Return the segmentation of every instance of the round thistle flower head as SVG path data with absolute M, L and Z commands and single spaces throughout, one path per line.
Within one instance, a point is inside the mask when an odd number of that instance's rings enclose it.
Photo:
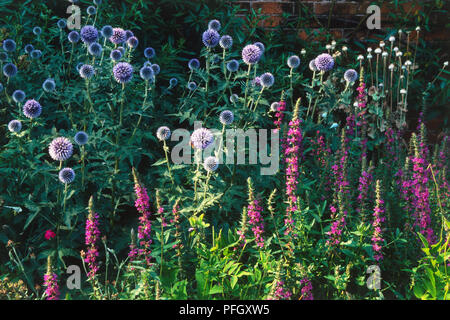
M 248 65 L 254 64 L 258 62 L 260 59 L 262 55 L 262 53 L 261 49 L 257 46 L 253 44 L 244 47 L 242 51 L 242 58 L 244 62 Z
M 8 130 L 11 132 L 17 133 L 21 131 L 22 127 L 22 125 L 20 121 L 18 120 L 11 120 L 8 124 Z
M 267 88 L 271 87 L 274 83 L 274 76 L 270 73 L 265 73 L 260 76 L 262 86 Z
M 8 63 L 4 65 L 3 69 L 3 73 L 6 77 L 10 78 L 15 76 L 17 73 L 17 67 L 15 65 L 11 63 Z
M 69 42 L 73 43 L 77 43 L 80 39 L 80 36 L 78 32 L 74 30 L 75 31 L 71 31 L 68 35 L 68 38 Z
M 132 79 L 133 75 L 133 67 L 128 63 L 124 62 L 120 62 L 114 66 L 113 71 L 114 77 L 116 81 L 123 84 L 128 82 Z
M 236 94 L 232 94 L 229 99 L 230 99 L 230 102 L 233 103 L 237 102 L 239 100 L 239 96 Z
M 81 67 L 85 64 L 81 62 L 77 64 L 76 67 L 77 72 L 79 72 L 81 68 Z
M 113 44 L 121 44 L 126 41 L 126 31 L 121 28 L 113 28 L 113 32 L 109 39 Z
M 364 60 L 364 56 L 362 55 L 358 55 L 357 60 L 360 61 Z
M 157 64 L 152 64 L 151 67 L 155 75 L 158 75 L 160 72 L 160 66 Z
M 301 55 L 306 55 L 306 49 L 301 49 Z
M 26 96 L 25 92 L 21 90 L 15 90 L 12 95 L 13 100 L 17 103 L 23 102 Z
M 220 35 L 219 34 L 216 30 L 212 29 L 207 29 L 209 30 L 204 31 L 202 37 L 203 44 L 208 48 L 212 48 L 216 46 L 219 42 Z
M 33 59 L 39 59 L 42 55 L 42 51 L 37 49 L 36 49 L 32 51 L 31 50 L 30 57 Z
M 125 53 L 125 48 L 123 46 L 119 46 L 118 48 L 117 46 L 117 50 L 118 50 L 122 53 L 122 57 Z
M 5 62 L 8 58 L 8 56 L 6 52 L 0 52 L 0 60 L 1 62 Z
M 34 50 L 34 46 L 31 44 L 27 44 L 24 48 L 24 49 L 27 54 L 32 53 L 30 52 Z
M 209 20 L 208 27 L 210 29 L 212 29 L 216 31 L 219 31 L 221 27 L 221 25 L 220 21 L 219 21 L 215 19 L 214 19 L 210 21 Z
M 32 119 L 36 118 L 40 116 L 42 111 L 42 108 L 39 102 L 33 99 L 26 101 L 23 107 L 23 112 L 26 117 Z
M 33 28 L 33 34 L 36 34 L 34 35 L 38 36 L 42 33 L 42 29 L 39 27 L 37 26 Z
M 187 84 L 187 88 L 191 91 L 195 90 L 197 88 L 197 84 L 194 82 L 192 81 Z
M 198 59 L 194 58 L 189 60 L 188 65 L 189 69 L 194 70 L 194 69 L 198 69 L 200 67 L 200 63 Z
M 251 85 L 255 87 L 260 87 L 262 86 L 261 79 L 258 75 L 257 77 L 256 77 L 251 81 Z
M 90 65 L 85 64 L 80 67 L 79 72 L 80 76 L 85 79 L 89 79 L 93 76 L 95 72 L 94 67 Z
M 171 135 L 171 130 L 166 126 L 162 126 L 158 128 L 156 134 L 157 138 L 161 141 L 164 141 L 169 139 Z
M 138 45 L 139 41 L 138 40 L 135 36 L 133 36 L 129 38 L 128 37 L 127 44 L 130 48 L 135 49 Z
M 7 39 L 3 41 L 3 49 L 7 52 L 12 52 L 16 50 L 16 44 L 14 40 L 10 39 Z
M 265 51 L 265 46 L 264 44 L 260 42 L 257 42 L 253 44 L 258 47 L 260 49 L 261 53 L 261 56 Z
M 43 84 L 42 87 L 46 92 L 51 92 L 55 90 L 56 85 L 54 80 L 50 78 L 48 79 L 46 79 Z
M 393 36 L 389 37 L 389 41 L 392 42 L 396 41 L 395 40 L 395 38 L 396 37 Z
M 178 83 L 178 82 L 177 78 L 171 78 L 169 81 L 170 88 L 171 86 L 172 88 L 176 86 Z
M 97 41 L 98 37 L 98 32 L 96 28 L 94 26 L 90 25 L 87 25 L 82 28 L 80 33 L 82 41 L 87 44 L 90 44 Z
M 233 59 L 234 60 L 229 61 L 226 66 L 227 70 L 230 72 L 236 72 L 239 68 L 239 63 L 238 61 Z
M 287 61 L 287 65 L 292 69 L 297 68 L 300 64 L 300 58 L 296 55 L 292 55 L 294 56 L 290 56 Z
M 58 161 L 64 161 L 68 159 L 72 156 L 73 152 L 73 146 L 69 139 L 68 139 L 64 137 L 59 137 L 57 138 L 56 138 L 50 143 L 49 148 L 49 153 L 52 159 Z
M 225 110 L 220 113 L 219 118 L 220 122 L 224 125 L 229 125 L 233 123 L 234 119 L 234 115 L 232 111 L 228 110 Z
M 192 133 L 190 140 L 193 147 L 200 150 L 204 150 L 214 142 L 214 137 L 210 130 L 209 130 L 205 128 L 199 128 Z
M 277 102 L 273 102 L 270 107 L 271 111 L 273 112 L 277 112 L 279 107 L 279 103 Z
M 93 6 L 89 6 L 86 10 L 87 14 L 90 15 L 95 15 L 96 13 L 96 8 Z
M 127 30 L 125 31 L 126 39 L 127 40 L 135 35 L 134 34 L 131 30 Z
M 57 25 L 59 29 L 62 29 L 66 28 L 67 24 L 67 23 L 65 19 L 61 19 L 57 21 Z
M 149 66 L 145 66 L 140 69 L 140 76 L 143 80 L 148 81 L 154 77 L 154 73 L 152 68 Z
M 117 61 L 121 59 L 122 57 L 122 53 L 121 51 L 116 49 L 117 50 L 112 50 L 110 54 L 110 58 L 114 61 Z
M 148 59 L 152 59 L 155 55 L 155 51 L 152 47 L 148 47 L 146 48 L 145 48 L 144 52 L 144 56 Z
M 69 168 L 64 168 L 60 170 L 58 176 L 60 181 L 65 184 L 68 184 L 73 182 L 75 178 L 75 173 L 73 169 Z
M 334 60 L 332 56 L 326 53 L 324 53 L 315 58 L 315 64 L 318 70 L 322 72 L 330 71 L 334 66 Z
M 101 55 L 103 49 L 101 45 L 99 43 L 95 42 L 94 42 L 90 44 L 88 48 L 88 52 L 92 55 L 97 57 Z
M 228 49 L 232 47 L 233 41 L 232 37 L 228 35 L 225 35 L 220 38 L 219 45 L 224 49 Z
M 102 27 L 101 32 L 102 37 L 106 38 L 106 39 L 111 37 L 113 33 L 113 29 L 112 26 L 108 25 L 106 25 Z
M 209 172 L 213 172 L 217 170 L 219 165 L 219 161 L 216 157 L 212 156 L 205 158 L 203 165 L 206 171 Z
M 102 2 L 102 0 L 93 0 L 93 2 L 96 6 L 100 6 Z
M 74 137 L 74 141 L 79 145 L 81 146 L 86 144 L 88 142 L 88 138 L 89 138 L 87 133 L 83 131 L 80 131 L 76 133 Z
M 353 69 L 348 69 L 344 74 L 344 78 L 347 82 L 351 83 L 355 82 L 358 78 L 358 73 Z

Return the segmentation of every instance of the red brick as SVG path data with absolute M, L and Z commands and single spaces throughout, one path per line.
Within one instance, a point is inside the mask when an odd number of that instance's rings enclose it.
M 256 11 L 260 10 L 261 8 L 261 13 L 267 15 L 280 15 L 284 13 L 293 13 L 293 3 L 287 2 L 252 2 L 252 8 Z

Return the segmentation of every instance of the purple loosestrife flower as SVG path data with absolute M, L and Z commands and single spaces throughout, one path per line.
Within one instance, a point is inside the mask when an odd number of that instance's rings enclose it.
M 288 64 L 289 68 L 294 69 L 298 67 L 299 67 L 300 63 L 300 58 L 296 55 L 292 55 L 294 56 L 290 56 L 287 61 L 287 66 Z
M 382 250 L 381 244 L 385 241 L 382 237 L 382 223 L 386 220 L 383 216 L 384 212 L 384 201 L 381 197 L 381 193 L 380 180 L 376 180 L 376 205 L 374 209 L 372 227 L 373 227 L 372 242 L 372 248 L 374 253 L 373 257 L 377 263 L 378 262 L 383 259 Z
M 220 122 L 224 125 L 229 125 L 233 123 L 234 119 L 234 115 L 232 111 L 228 110 L 225 110 L 220 113 L 219 118 Z
M 3 41 L 3 49 L 7 52 L 12 52 L 16 50 L 16 44 L 14 40 L 10 39 L 7 39 Z
M 261 213 L 263 209 L 259 204 L 259 202 L 254 196 L 251 179 L 249 177 L 248 181 L 249 189 L 249 203 L 247 207 L 247 213 L 249 220 L 248 222 L 255 237 L 255 241 L 257 246 L 261 248 L 264 247 L 264 240 L 262 236 L 264 232 L 264 221 Z
M 121 62 L 114 66 L 113 71 L 114 77 L 116 81 L 123 84 L 128 82 L 132 79 L 133 75 L 133 68 L 129 63 L 123 62 Z
M 22 125 L 20 121 L 18 120 L 11 120 L 8 124 L 8 130 L 11 132 L 17 133 L 21 131 L 22 127 Z
M 80 39 L 80 34 L 76 31 L 72 31 L 68 34 L 68 38 L 69 42 L 74 43 L 78 43 Z
M 369 170 L 363 170 L 359 179 L 358 192 L 359 190 L 358 198 L 357 196 L 358 208 L 355 210 L 362 215 L 363 221 L 364 219 L 365 209 L 365 205 L 368 199 L 368 197 L 369 189 L 373 179 L 373 177 Z
M 90 212 L 86 221 L 85 234 L 85 243 L 87 247 L 87 251 L 84 255 L 84 262 L 88 264 L 88 276 L 89 280 L 94 280 L 99 269 L 97 260 L 99 253 L 97 243 L 100 239 L 99 220 L 99 215 L 94 212 Z
M 144 49 L 144 55 L 147 59 L 151 59 L 156 55 L 155 51 L 152 47 L 148 47 Z
M 23 112 L 26 117 L 32 119 L 36 118 L 40 116 L 42 111 L 42 108 L 38 101 L 32 99 L 27 101 L 26 101 L 23 107 Z
M 224 49 L 229 49 L 233 45 L 233 41 L 232 37 L 228 35 L 225 35 L 220 38 L 219 45 Z
M 80 76 L 85 79 L 90 79 L 95 73 L 94 67 L 90 65 L 85 64 L 80 67 L 79 72 Z
M 126 32 L 121 28 L 113 28 L 113 30 L 112 34 L 109 39 L 113 44 L 117 44 L 115 45 L 121 44 L 127 40 L 126 36 Z
M 64 137 L 60 137 L 56 138 L 50 143 L 49 148 L 49 153 L 52 159 L 53 159 L 57 161 L 64 161 L 68 159 L 72 156 L 73 152 L 73 146 L 69 139 L 68 139 Z
M 90 44 L 97 41 L 98 37 L 98 32 L 96 28 L 94 26 L 90 25 L 87 25 L 82 28 L 80 33 L 82 41 L 87 44 Z
M 282 281 L 277 281 L 275 287 L 272 300 L 289 300 L 292 295 L 291 291 L 287 289 L 284 288 L 284 282 Z
M 209 21 L 208 26 L 209 29 L 212 29 L 216 31 L 219 31 L 221 27 L 221 22 L 216 19 L 212 19 L 214 20 Z
M 6 77 L 10 78 L 14 77 L 17 73 L 17 68 L 14 64 L 10 63 L 8 63 L 3 66 L 3 73 Z
M 214 48 L 219 42 L 220 36 L 218 32 L 216 30 L 212 29 L 207 29 L 209 30 L 204 31 L 202 37 L 203 44 L 208 48 Z
M 281 130 L 280 129 L 284 116 L 284 112 L 286 109 L 286 103 L 283 101 L 279 101 L 281 102 L 275 102 L 277 103 L 276 108 L 276 112 L 275 116 L 276 120 L 275 119 L 274 123 L 276 126 L 277 130 Z
M 46 287 L 45 292 L 46 300 L 59 300 L 60 291 L 59 290 L 58 282 L 58 278 L 56 274 L 52 272 L 44 275 L 44 287 Z
M 188 65 L 189 69 L 194 70 L 194 69 L 198 69 L 200 67 L 200 63 L 198 59 L 194 58 L 190 60 L 189 59 Z
M 162 126 L 158 128 L 157 131 L 156 135 L 157 137 L 160 141 L 164 141 L 169 139 L 171 135 L 171 130 L 166 126 Z
M 262 55 L 262 53 L 261 49 L 257 46 L 253 44 L 244 47 L 242 51 L 242 58 L 244 62 L 248 65 L 254 64 L 258 62 L 260 59 Z
M 332 56 L 326 53 L 324 53 L 316 57 L 315 62 L 315 66 L 317 67 L 318 71 L 324 72 L 329 71 L 334 68 L 334 60 Z
M 64 168 L 60 170 L 58 176 L 60 181 L 65 184 L 69 184 L 73 182 L 75 178 L 75 173 L 73 169 L 69 168 Z
M 25 92 L 21 90 L 15 90 L 12 95 L 13 100 L 17 103 L 23 102 L 26 97 Z
M 214 137 L 210 130 L 209 130 L 205 128 L 199 128 L 193 132 L 190 138 L 191 145 L 195 148 L 199 150 L 203 150 L 210 146 L 210 145 L 214 143 Z
M 304 285 L 303 286 L 301 290 L 302 297 L 301 295 L 301 300 L 314 300 L 314 298 L 312 292 L 313 288 L 311 283 L 309 279 L 308 278 L 304 278 L 300 281 L 300 285 Z

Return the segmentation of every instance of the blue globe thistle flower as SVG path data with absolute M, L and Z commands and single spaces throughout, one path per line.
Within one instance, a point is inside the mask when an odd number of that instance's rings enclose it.
M 121 51 L 116 49 L 117 50 L 112 50 L 110 54 L 110 57 L 113 61 L 117 61 L 121 59 L 123 55 Z
M 144 49 L 144 56 L 148 59 L 152 59 L 155 55 L 156 54 L 154 49 L 152 47 L 148 47 Z
M 0 60 L 1 62 L 5 62 L 8 58 L 8 54 L 5 52 L 0 52 Z
M 72 156 L 73 152 L 73 146 L 69 139 L 68 139 L 64 137 L 59 137 L 57 138 L 56 138 L 50 143 L 49 148 L 49 153 L 52 159 L 58 161 L 64 161 L 68 159 Z
M 8 124 L 8 128 L 10 132 L 17 133 L 21 131 L 22 127 L 22 123 L 18 120 L 11 120 Z
M 117 50 L 119 50 L 122 54 L 123 56 L 125 53 L 125 48 L 123 46 L 119 46 L 118 48 L 117 46 Z
M 101 35 L 105 38 L 109 38 L 111 37 L 113 33 L 113 29 L 112 26 L 108 25 L 104 25 L 106 26 L 102 27 L 101 31 Z
M 89 53 L 94 56 L 100 56 L 102 52 L 102 47 L 98 42 L 94 42 L 89 45 L 88 50 Z
M 156 134 L 157 138 L 161 141 L 164 141 L 169 139 L 171 135 L 171 130 L 166 126 L 162 126 L 158 128 Z
M 344 78 L 347 82 L 351 83 L 355 82 L 358 78 L 358 74 L 356 70 L 352 69 L 348 69 L 344 74 Z
M 210 156 L 205 159 L 203 164 L 204 168 L 207 172 L 213 172 L 217 170 L 219 165 L 219 159 L 214 156 Z
M 287 61 L 287 66 L 288 64 L 289 68 L 293 69 L 297 68 L 300 64 L 301 60 L 300 59 L 297 55 L 292 55 L 294 56 L 290 56 Z
M 194 82 L 192 81 L 187 84 L 187 88 L 191 91 L 195 90 L 197 88 L 197 84 Z
M 76 31 L 72 31 L 68 34 L 68 38 L 69 42 L 74 43 L 75 43 L 79 42 L 80 38 L 80 34 Z
M 14 64 L 10 63 L 8 63 L 3 66 L 3 73 L 6 77 L 10 78 L 15 76 L 17 73 L 17 68 Z
M 85 79 L 89 79 L 93 76 L 95 72 L 94 67 L 90 65 L 85 64 L 80 67 L 79 72 L 80 76 Z
M 239 100 L 239 96 L 236 94 L 232 94 L 229 99 L 230 99 L 230 102 L 233 103 L 237 102 Z
M 110 38 L 108 39 L 114 44 L 121 44 L 126 41 L 126 35 L 125 30 L 124 30 L 121 28 L 113 28 L 113 32 Z
M 7 39 L 3 41 L 3 49 L 7 52 L 12 52 L 16 50 L 16 44 L 14 40 L 10 39 Z
M 75 173 L 73 169 L 71 168 L 64 168 L 59 171 L 58 177 L 61 182 L 65 184 L 69 184 L 73 182 L 75 178 Z
M 238 61 L 233 59 L 234 60 L 229 61 L 226 66 L 228 71 L 231 72 L 236 72 L 239 68 L 239 63 Z
M 33 28 L 33 34 L 36 34 L 34 35 L 38 36 L 42 33 L 42 29 L 39 27 L 37 26 Z
M 233 123 L 234 119 L 234 115 L 232 111 L 228 110 L 225 110 L 220 113 L 219 118 L 220 122 L 224 125 L 229 125 Z
M 219 21 L 215 19 L 214 19 L 210 21 L 209 20 L 208 27 L 210 29 L 212 29 L 216 31 L 219 31 L 221 27 L 221 25 L 220 21 Z
M 145 66 L 140 69 L 140 75 L 143 80 L 148 81 L 154 77 L 154 73 L 152 68 L 149 66 Z
M 66 28 L 67 24 L 67 23 L 65 19 L 61 19 L 57 21 L 57 25 L 59 29 L 62 29 Z
M 192 146 L 197 149 L 202 150 L 206 149 L 209 146 L 214 142 L 214 137 L 210 130 L 209 130 L 205 128 L 199 128 L 192 133 L 190 140 Z
M 315 63 L 315 59 L 314 59 L 310 61 L 309 65 L 309 69 L 314 72 L 317 72 L 318 71 L 317 67 Z
M 261 85 L 266 88 L 267 88 L 271 87 L 274 83 L 274 76 L 270 73 L 265 73 L 260 76 L 261 81 Z
M 42 111 L 42 108 L 39 102 L 33 99 L 26 101 L 23 107 L 23 112 L 26 117 L 32 119 L 36 118 L 40 116 Z
M 94 0 L 93 2 L 96 6 L 100 6 L 102 2 L 102 0 Z
M 143 65 L 145 67 L 151 67 L 152 65 L 153 64 L 149 61 L 145 61 Z
M 80 33 L 82 41 L 87 44 L 90 44 L 97 41 L 98 37 L 98 32 L 96 28 L 94 26 L 90 25 L 87 25 L 82 28 Z
M 260 49 L 261 53 L 261 56 L 265 51 L 265 46 L 264 44 L 260 42 L 257 42 L 253 44 L 258 47 Z
M 258 76 L 256 77 L 251 81 L 251 85 L 255 87 L 262 87 L 261 80 L 262 79 Z
M 260 60 L 262 53 L 261 49 L 257 46 L 253 44 L 252 44 L 245 46 L 242 51 L 242 58 L 244 62 L 248 65 L 254 64 L 258 62 Z
M 318 71 L 324 72 L 329 71 L 334 68 L 334 60 L 332 56 L 326 53 L 324 53 L 316 57 L 315 62 L 316 68 L 317 66 Z
M 137 38 L 134 36 L 133 36 L 129 38 L 128 37 L 127 44 L 130 48 L 134 49 L 138 46 L 139 42 Z
M 123 62 L 119 62 L 113 69 L 113 74 L 116 81 L 123 84 L 128 82 L 132 79 L 133 75 L 133 68 L 129 63 Z
M 89 6 L 86 10 L 87 14 L 90 15 L 95 15 L 97 11 L 95 6 Z
M 152 64 L 151 67 L 155 75 L 158 75 L 160 72 L 160 66 L 157 64 Z
M 88 138 L 89 138 L 87 133 L 83 131 L 80 131 L 76 133 L 74 137 L 74 141 L 79 145 L 81 146 L 86 144 L 88 142 Z
M 30 52 L 34 50 L 34 46 L 31 44 L 27 44 L 24 48 L 25 52 L 28 54 L 32 53 Z
M 13 100 L 17 103 L 23 102 L 26 97 L 26 95 L 24 91 L 20 90 L 15 90 L 12 95 Z
M 81 68 L 81 67 L 85 64 L 81 62 L 77 64 L 76 67 L 77 72 L 79 72 Z
M 221 37 L 219 41 L 219 45 L 224 49 L 228 49 L 232 47 L 233 41 L 232 37 L 228 35 L 225 35 Z
M 56 86 L 55 81 L 51 78 L 49 78 L 44 81 L 42 86 L 43 90 L 47 92 L 51 92 L 55 90 Z
M 194 58 L 189 60 L 188 65 L 189 69 L 194 70 L 194 69 L 198 69 L 200 67 L 200 63 L 198 59 Z
M 273 112 L 277 112 L 280 105 L 279 106 L 279 102 L 273 102 L 270 107 L 270 110 Z
M 134 33 L 130 30 L 126 30 L 125 32 L 126 40 L 127 40 L 132 37 L 134 37 Z
M 35 60 L 41 58 L 42 56 L 42 51 L 38 49 L 36 49 L 32 51 L 31 50 L 30 57 Z
M 169 84 L 171 88 L 175 87 L 178 83 L 178 79 L 176 78 L 172 78 L 169 80 Z
M 203 32 L 202 38 L 203 44 L 208 48 L 212 48 L 218 45 L 220 37 L 219 33 L 215 30 L 213 29 L 209 29 Z
M 220 59 L 220 58 L 218 54 L 214 54 L 211 58 L 211 60 L 212 64 L 216 64 L 219 63 Z

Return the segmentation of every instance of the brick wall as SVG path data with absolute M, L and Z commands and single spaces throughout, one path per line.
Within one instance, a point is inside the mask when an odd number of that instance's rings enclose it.
M 384 33 L 387 28 L 407 25 L 410 29 L 415 29 L 416 25 L 410 25 L 420 11 L 424 3 L 436 1 L 432 0 L 417 1 L 419 0 L 404 1 L 396 8 L 386 0 L 373 1 L 363 0 L 359 1 L 339 0 L 236 0 L 232 2 L 237 4 L 243 9 L 243 13 L 254 9 L 257 13 L 260 9 L 261 14 L 269 17 L 260 24 L 266 28 L 271 28 L 282 25 L 282 26 L 294 21 L 298 28 L 299 37 L 303 39 L 312 38 L 312 32 L 325 28 L 336 38 L 352 38 L 363 39 Z M 423 30 L 422 34 L 425 38 L 441 45 L 445 48 L 450 48 L 450 32 L 444 27 L 448 22 L 448 15 L 434 11 L 429 17 L 431 30 Z M 378 4 L 381 10 L 381 24 L 382 30 L 369 30 L 366 25 L 366 8 L 372 4 Z M 443 0 L 445 10 L 450 10 L 450 1 Z M 398 21 L 399 13 L 403 20 Z M 397 21 L 393 21 L 395 12 Z

